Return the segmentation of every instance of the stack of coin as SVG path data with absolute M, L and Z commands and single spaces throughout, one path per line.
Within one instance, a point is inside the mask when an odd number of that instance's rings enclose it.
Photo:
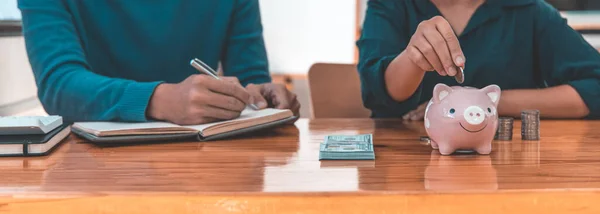
M 498 120 L 498 126 L 494 140 L 508 141 L 511 141 L 513 136 L 513 125 L 514 119 L 511 117 L 499 117 Z
M 540 112 L 537 110 L 525 110 L 521 112 L 522 127 L 521 125 L 521 128 L 522 140 L 539 140 L 540 138 L 540 131 L 539 127 L 540 123 Z
M 431 143 L 430 138 L 427 136 L 421 136 L 420 139 L 420 144 L 423 145 L 430 145 Z

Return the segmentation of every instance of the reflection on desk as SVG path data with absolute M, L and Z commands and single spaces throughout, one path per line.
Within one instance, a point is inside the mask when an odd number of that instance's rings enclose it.
M 465 155 L 443 156 L 418 140 L 424 134 L 423 123 L 396 120 L 346 119 L 307 120 L 302 118 L 294 125 L 223 141 L 202 143 L 189 142 L 104 148 L 87 143 L 74 136 L 50 156 L 24 159 L 14 158 L 0 158 L 0 169 L 4 174 L 0 180 L 0 202 L 2 211 L 31 213 L 41 210 L 70 211 L 77 213 L 286 213 L 405 213 L 440 212 L 480 213 L 482 208 L 488 213 L 504 213 L 540 211 L 547 213 L 568 213 L 576 209 L 582 213 L 600 212 L 600 154 L 600 121 L 541 121 L 541 141 L 520 141 L 520 122 L 515 120 L 514 141 L 495 141 L 491 155 Z M 319 145 L 328 134 L 362 134 L 373 133 L 377 160 L 373 161 L 318 161 Z M 474 207 L 470 212 L 463 207 Z
M 433 151 L 431 155 L 431 159 L 425 171 L 424 176 L 425 190 L 441 191 L 445 191 L 449 190 L 458 191 L 487 190 L 497 190 L 498 186 L 497 173 L 492 163 L 490 156 L 486 155 L 477 155 L 473 154 L 469 155 L 449 156 L 441 156 L 438 151 Z

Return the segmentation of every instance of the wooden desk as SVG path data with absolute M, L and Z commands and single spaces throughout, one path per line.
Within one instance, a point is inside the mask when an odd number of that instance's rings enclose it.
M 515 122 L 515 139 L 511 142 L 495 142 L 490 156 L 468 155 L 443 157 L 417 139 L 424 134 L 421 123 L 404 123 L 396 120 L 341 120 L 299 120 L 296 125 L 281 128 L 253 136 L 212 143 L 185 143 L 107 148 L 93 146 L 74 137 L 48 157 L 28 158 L 0 158 L 0 213 L 144 213 L 279 213 L 521 213 L 600 213 L 600 122 L 570 121 L 541 121 L 542 141 L 520 141 L 520 122 Z M 357 134 L 374 133 L 377 161 L 318 161 L 319 145 L 327 134 Z

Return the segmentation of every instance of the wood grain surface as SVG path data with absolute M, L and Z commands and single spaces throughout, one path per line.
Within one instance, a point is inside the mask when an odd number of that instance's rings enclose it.
M 540 213 L 600 213 L 600 121 L 541 121 L 541 141 L 521 141 L 520 136 L 520 121 L 515 120 L 513 141 L 494 141 L 491 155 L 464 155 L 442 156 L 418 138 L 425 135 L 422 123 L 396 120 L 346 119 L 301 119 L 296 124 L 217 142 L 180 142 L 112 147 L 95 145 L 72 136 L 50 156 L 27 158 L 0 158 L 0 213 L 278 213 Z M 376 161 L 318 161 L 319 145 L 327 134 L 360 134 L 373 133 L 376 157 Z

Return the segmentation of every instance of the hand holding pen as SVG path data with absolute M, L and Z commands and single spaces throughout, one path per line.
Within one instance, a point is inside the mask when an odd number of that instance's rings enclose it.
M 196 58 L 190 61 L 190 65 L 199 71 L 210 76 L 215 79 L 220 80 L 222 79 L 217 76 L 217 72 L 200 60 Z M 255 105 L 253 103 L 249 103 L 248 106 L 254 110 L 259 110 L 259 108 Z M 237 82 L 238 84 L 240 83 L 238 82 Z
M 243 110 L 245 110 L 248 103 L 251 103 L 252 97 L 248 90 L 241 86 L 238 82 L 226 80 L 225 78 L 217 79 L 209 75 L 196 74 L 190 76 L 181 82 L 177 83 L 164 83 L 160 84 L 155 88 L 146 111 L 146 115 L 149 119 L 154 120 L 165 121 L 181 125 L 195 125 L 238 118 Z

